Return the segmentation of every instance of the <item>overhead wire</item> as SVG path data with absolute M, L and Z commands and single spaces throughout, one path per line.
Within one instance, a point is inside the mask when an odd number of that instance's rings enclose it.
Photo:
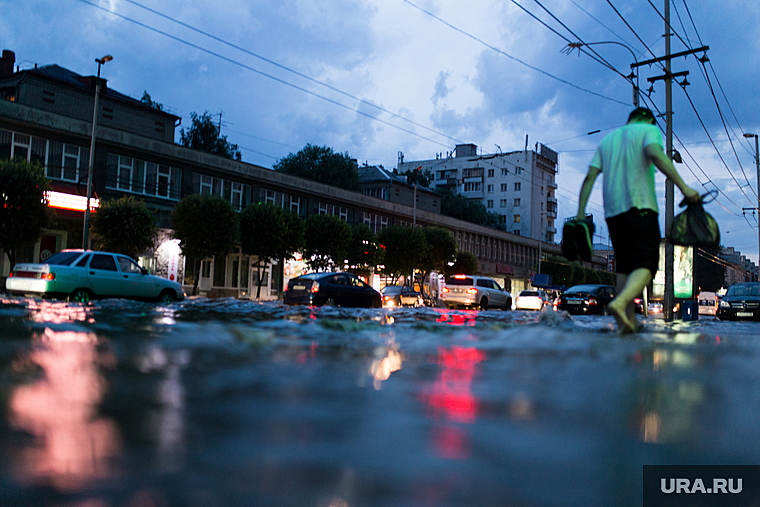
M 238 66 L 245 69 L 320 99 L 337 106 L 348 110 L 414 136 L 442 146 L 449 146 L 436 140 L 377 117 L 353 107 L 347 105 L 267 73 L 243 63 L 183 39 L 119 13 L 113 11 L 87 0 L 77 0 L 81 2 L 154 32 L 205 53 Z
M 628 104 L 585 88 L 581 87 L 541 69 L 531 65 L 511 55 L 456 26 L 446 21 L 440 17 L 428 11 L 408 0 L 404 0 L 404 2 L 452 29 L 458 32 L 501 55 L 502 55 L 524 66 L 562 83 L 587 93 L 591 94 L 609 101 L 625 105 L 629 105 Z

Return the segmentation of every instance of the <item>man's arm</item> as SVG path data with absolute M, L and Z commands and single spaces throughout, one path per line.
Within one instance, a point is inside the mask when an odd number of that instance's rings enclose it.
M 662 148 L 659 144 L 653 143 L 646 146 L 645 151 L 647 156 L 652 162 L 667 178 L 671 179 L 674 183 L 682 192 L 687 202 L 697 202 L 701 199 L 699 192 L 686 185 L 673 164 L 671 160 L 664 152 Z
M 598 167 L 590 166 L 587 174 L 584 180 L 580 191 L 578 211 L 575 219 L 581 220 L 585 218 L 585 212 L 588 200 L 596 180 L 601 171 Z

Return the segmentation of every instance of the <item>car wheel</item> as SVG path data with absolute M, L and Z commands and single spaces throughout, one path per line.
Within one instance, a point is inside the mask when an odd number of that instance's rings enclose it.
M 503 309 L 505 311 L 510 311 L 512 308 L 512 301 L 511 299 L 507 299 L 505 303 L 505 305 Z
M 481 301 L 480 304 L 480 309 L 483 310 L 487 310 L 488 308 L 488 299 L 484 297 Z
M 373 299 L 371 306 L 373 308 L 382 308 L 382 300 L 380 299 Z
M 172 290 L 167 289 L 167 290 L 162 291 L 159 297 L 158 302 L 163 304 L 172 303 L 176 301 L 177 300 L 176 295 Z
M 89 303 L 92 297 L 89 291 L 86 289 L 79 288 L 72 292 L 68 297 L 69 302 Z
M 335 303 L 334 298 L 330 297 L 328 297 L 325 302 L 324 305 L 327 306 L 335 306 Z

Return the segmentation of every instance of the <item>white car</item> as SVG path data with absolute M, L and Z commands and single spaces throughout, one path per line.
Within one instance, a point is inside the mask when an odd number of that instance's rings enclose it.
M 515 300 L 515 306 L 516 310 L 534 310 L 539 311 L 543 310 L 545 306 L 551 306 L 552 304 L 548 295 L 545 291 L 538 289 L 540 290 L 524 290 L 519 294 Z
M 494 280 L 487 277 L 471 275 L 454 275 L 446 281 L 440 295 L 441 299 L 447 308 L 458 307 L 476 307 L 482 310 L 490 308 L 496 308 L 506 310 L 511 310 L 512 304 L 512 295 L 504 289 Z
M 42 263 L 21 263 L 15 265 L 6 281 L 6 289 L 9 293 L 42 297 L 66 298 L 70 301 L 86 303 L 95 298 L 104 298 L 111 297 L 157 301 L 165 303 L 184 299 L 184 293 L 180 284 L 161 277 L 150 275 L 131 258 L 121 254 L 86 250 L 64 250 L 55 254 Z

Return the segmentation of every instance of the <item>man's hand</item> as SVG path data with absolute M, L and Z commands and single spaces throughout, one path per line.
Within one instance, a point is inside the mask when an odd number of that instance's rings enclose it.
M 683 192 L 684 198 L 683 202 L 690 203 L 696 203 L 701 201 L 701 196 L 699 192 L 689 187 L 687 187 Z

